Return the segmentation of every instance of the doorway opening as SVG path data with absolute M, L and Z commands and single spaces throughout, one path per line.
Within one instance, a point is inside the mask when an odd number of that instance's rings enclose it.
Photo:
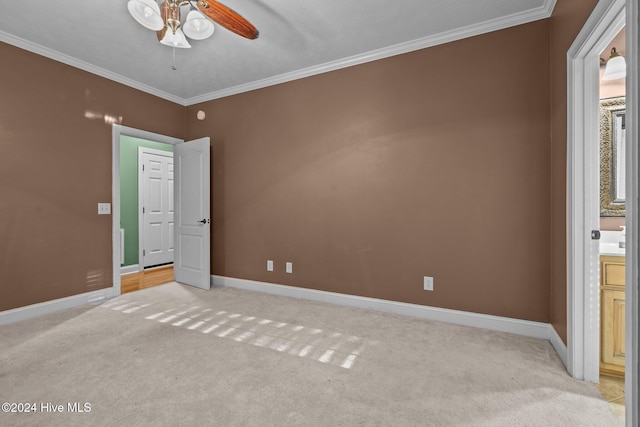
M 121 266 L 121 273 L 141 272 L 146 268 L 173 264 L 173 145 L 123 135 L 120 139 L 120 216 L 122 261 Z
M 173 281 L 173 145 L 124 135 L 120 136 L 120 214 L 122 262 L 121 271 L 121 294 L 151 287 Z
M 626 56 L 626 31 L 624 26 L 621 31 L 610 40 L 600 56 L 599 101 L 599 187 L 598 198 L 599 202 L 598 213 L 600 217 L 599 226 L 601 236 L 598 246 L 599 251 L 600 303 L 599 382 L 598 387 L 614 413 L 621 419 L 625 418 L 625 296 L 626 218 L 625 201 L 626 184 L 626 151 L 625 146 L 626 122 L 625 118 L 626 104 L 626 79 L 624 73 L 614 73 L 617 60 L 623 63 Z
M 601 281 L 600 237 L 602 226 L 600 204 L 600 131 L 599 127 L 600 87 L 599 63 L 601 55 L 608 59 L 607 46 L 625 25 L 626 13 L 624 0 L 601 0 L 569 50 L 567 58 L 568 82 L 568 161 L 567 272 L 568 292 L 567 369 L 573 377 L 595 383 L 600 381 L 601 344 L 603 332 L 601 314 L 603 307 Z M 615 298 L 606 303 L 618 304 L 618 323 L 628 330 L 631 300 L 614 302 Z M 631 344 L 630 335 L 621 330 L 622 339 L 618 336 L 618 346 L 623 350 Z M 625 385 L 626 395 L 623 399 L 628 406 L 634 397 L 630 392 L 631 377 L 627 375 Z M 637 407 L 626 406 L 626 417 L 634 416 Z M 626 224 L 632 222 L 635 210 L 627 209 Z M 637 356 L 637 352 L 629 351 L 626 355 L 627 364 Z M 629 166 L 625 172 L 631 176 L 636 173 L 635 166 Z M 628 266 L 633 261 L 626 253 L 622 258 Z M 617 266 L 618 273 L 625 271 L 624 262 L 622 267 Z M 617 284 L 625 285 L 624 274 Z M 636 183 L 627 190 L 636 191 Z M 633 250 L 633 241 L 626 251 Z M 627 30 L 634 29 L 632 24 Z M 625 148 L 629 151 L 629 142 Z
M 180 139 L 127 127 L 120 125 L 112 125 L 112 249 L 113 297 L 122 294 L 121 260 L 120 169 L 120 140 L 123 135 L 146 140 L 156 141 L 174 146 L 174 192 L 175 228 L 174 239 L 175 245 L 173 271 L 175 280 L 183 284 L 206 289 L 211 288 L 210 253 L 211 221 L 210 216 L 210 138 L 206 137 L 186 142 Z
M 144 271 L 144 257 L 140 247 L 140 226 L 142 214 L 139 209 L 139 200 L 140 188 L 138 176 L 139 167 L 138 156 L 140 147 L 172 153 L 175 145 L 183 142 L 183 140 L 119 125 L 114 125 L 112 132 L 112 180 L 113 280 L 113 291 L 115 296 L 125 292 L 136 290 L 173 280 L 174 274 L 172 265 L 153 268 Z M 124 193 L 122 183 L 126 184 Z M 126 169 L 121 172 L 121 166 Z

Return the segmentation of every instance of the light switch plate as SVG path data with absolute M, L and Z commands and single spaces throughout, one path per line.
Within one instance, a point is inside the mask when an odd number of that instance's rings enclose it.
M 434 280 L 433 277 L 425 276 L 424 277 L 424 290 L 431 291 L 433 291 Z
M 109 203 L 98 203 L 98 214 L 101 215 L 107 215 L 111 214 L 111 204 Z
M 273 260 L 267 260 L 267 271 L 274 271 L 274 265 Z
M 293 263 L 291 262 L 286 262 L 286 273 L 292 273 L 293 271 Z

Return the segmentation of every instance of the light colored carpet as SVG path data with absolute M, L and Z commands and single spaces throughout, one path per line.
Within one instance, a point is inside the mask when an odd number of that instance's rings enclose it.
M 0 413 L 0 425 L 93 426 L 287 426 L 292 425 L 319 426 L 621 426 L 594 385 L 570 379 L 549 342 L 507 334 L 228 288 L 204 291 L 173 283 L 121 296 L 100 306 L 84 307 L 0 327 L 0 402 L 36 403 L 38 413 Z M 69 403 L 91 404 L 90 412 L 69 413 Z M 64 405 L 64 413 L 42 413 L 42 404 Z

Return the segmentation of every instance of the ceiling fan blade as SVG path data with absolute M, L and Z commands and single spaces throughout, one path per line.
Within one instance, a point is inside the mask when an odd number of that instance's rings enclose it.
M 197 0 L 197 8 L 206 16 L 218 24 L 239 35 L 251 40 L 258 38 L 259 32 L 252 24 L 240 15 L 226 6 L 214 0 Z

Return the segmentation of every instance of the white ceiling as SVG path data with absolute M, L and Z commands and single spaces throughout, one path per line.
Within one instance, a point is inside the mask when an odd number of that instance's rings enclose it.
M 188 105 L 435 45 L 548 17 L 553 9 L 556 0 L 231 0 L 220 1 L 254 23 L 260 32 L 260 37 L 253 41 L 242 38 L 217 25 L 213 37 L 203 41 L 192 41 L 192 49 L 176 49 L 176 70 L 171 70 L 173 49 L 158 43 L 155 33 L 139 25 L 128 13 L 126 0 L 32 0 L 28 1 L 5 1 L 0 16 L 0 40 L 131 86 L 184 105 Z

